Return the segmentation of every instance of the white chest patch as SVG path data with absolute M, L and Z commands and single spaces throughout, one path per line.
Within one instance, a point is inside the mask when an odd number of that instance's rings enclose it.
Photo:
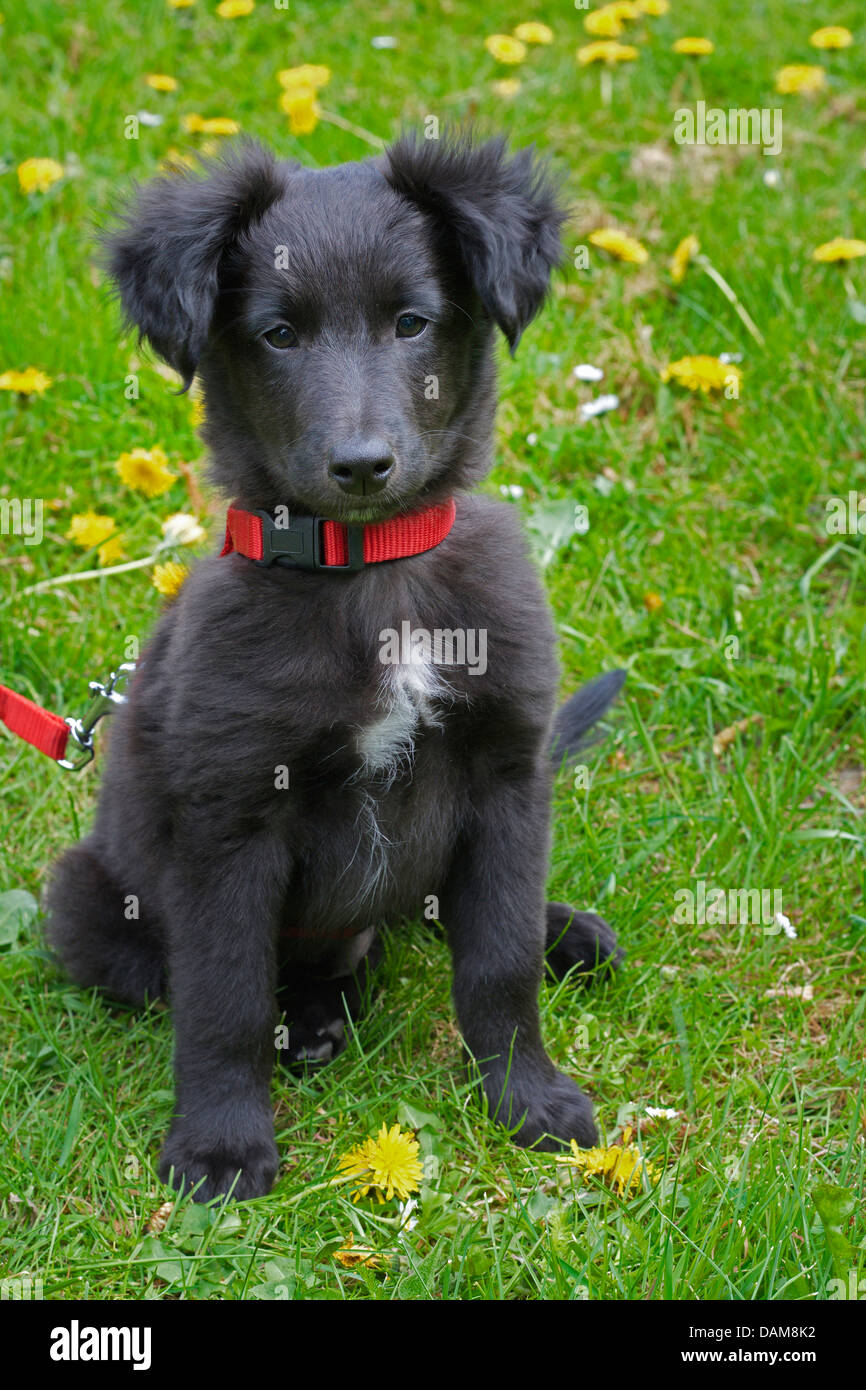
M 363 773 L 373 774 L 390 785 L 400 772 L 411 767 L 417 736 L 423 727 L 438 727 L 441 723 L 441 703 L 453 701 L 452 691 L 438 669 L 430 662 L 418 661 L 412 663 L 385 666 L 378 702 L 383 711 L 382 717 L 362 731 L 358 737 L 357 748 L 364 761 Z
M 421 660 L 384 666 L 377 702 L 382 715 L 357 733 L 356 746 L 363 763 L 349 780 L 362 789 L 356 819 L 357 843 L 353 858 L 344 870 L 344 874 L 358 864 L 363 866 L 354 903 L 357 908 L 366 907 L 372 910 L 390 875 L 389 856 L 392 844 L 383 831 L 379 819 L 380 798 L 401 774 L 411 772 L 417 739 L 423 727 L 441 727 L 443 706 L 453 704 L 455 694 L 440 669 L 431 662 Z

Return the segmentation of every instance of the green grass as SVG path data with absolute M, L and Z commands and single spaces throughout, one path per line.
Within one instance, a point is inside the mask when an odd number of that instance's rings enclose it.
M 559 545 L 545 572 L 559 630 L 565 689 L 616 663 L 631 669 L 611 741 L 592 752 L 589 791 L 559 779 L 550 895 L 600 910 L 616 924 L 629 957 L 616 983 L 543 990 L 544 1033 L 556 1061 L 590 1089 L 608 1140 L 651 1104 L 681 1112 L 641 1134 L 661 1181 L 628 1199 L 512 1145 L 478 1110 L 459 1071 L 446 948 L 419 923 L 390 936 L 381 992 L 348 1052 L 314 1079 L 273 1083 L 282 1172 L 270 1197 L 220 1213 L 177 1203 L 162 1235 L 146 1236 L 146 1221 L 167 1197 L 154 1166 L 171 1107 L 170 1017 L 117 1011 L 66 984 L 47 959 L 32 919 L 0 956 L 4 1046 L 1 1274 L 39 1278 L 46 1298 L 170 1298 L 816 1299 L 838 1271 L 862 1264 L 863 1208 L 844 1220 L 851 1251 L 830 1250 L 813 1195 L 821 1183 L 862 1193 L 864 1170 L 863 680 L 866 651 L 862 539 L 826 535 L 825 501 L 866 487 L 862 305 L 866 300 L 866 260 L 842 268 L 812 263 L 812 248 L 836 235 L 863 236 L 864 40 L 859 4 L 840 0 L 824 15 L 793 1 L 673 0 L 670 15 L 629 28 L 641 58 L 614 72 L 612 106 L 600 105 L 598 68 L 577 70 L 573 52 L 585 39 L 579 10 L 507 4 L 490 14 L 463 0 L 385 6 L 298 3 L 225 23 L 209 1 L 177 14 L 158 3 L 34 3 L 8 10 L 0 41 L 10 54 L 1 99 L 0 369 L 40 366 L 55 384 L 27 403 L 0 392 L 4 496 L 46 498 L 45 542 L 2 536 L 0 679 L 57 711 L 78 712 L 89 676 L 102 675 L 153 623 L 161 602 L 145 571 L 27 595 L 28 585 L 96 562 L 64 539 L 72 515 L 91 508 L 115 516 L 129 556 L 147 555 L 168 512 L 191 508 L 182 480 L 154 503 L 126 491 L 112 467 L 121 450 L 157 444 L 203 473 L 189 408 L 121 328 L 94 264 L 94 232 L 130 180 L 151 175 L 169 146 L 189 147 L 181 114 L 230 115 L 281 153 L 315 165 L 367 156 L 369 143 L 329 121 L 296 140 L 277 108 L 277 69 L 308 60 L 330 65 L 324 109 L 384 138 L 431 115 L 536 142 L 564 172 L 575 208 L 572 245 L 608 222 L 637 235 L 652 253 L 642 268 L 591 255 L 589 270 L 569 269 L 512 363 L 503 353 L 498 460 L 489 485 L 521 484 L 526 517 L 555 500 L 589 507 L 590 530 Z M 52 858 L 88 827 L 100 769 L 66 776 L 30 749 L 2 740 L 0 889 L 39 892 Z M 393 1206 L 353 1205 L 339 1189 L 319 1190 L 345 1150 L 397 1116 L 418 1128 L 429 1163 L 415 1228 L 398 1235 Z M 785 143 L 777 160 L 751 148 L 675 146 L 672 112 L 702 96 L 710 106 L 782 107 Z M 712 887 L 778 889 L 798 939 L 746 925 L 680 925 L 676 895 L 702 878 Z M 516 99 L 495 97 L 483 37 L 532 17 L 554 25 L 555 45 L 531 50 Z M 741 351 L 744 386 L 739 400 L 705 399 L 659 381 L 669 359 Z M 711 279 L 694 266 L 676 293 L 665 269 L 674 245 L 690 231 L 761 328 L 761 349 Z M 826 65 L 831 86 L 815 101 L 775 95 L 772 75 L 784 62 Z M 23 197 L 14 169 L 32 155 L 60 158 L 70 175 L 43 196 Z M 823 22 L 849 24 L 856 44 L 840 54 L 816 54 L 807 36 Z M 349 1236 L 382 1255 L 381 1269 L 343 1268 L 330 1253 Z M 620 409 L 581 426 L 576 405 L 600 389 L 619 393 Z M 716 53 L 698 64 L 669 52 L 674 36 L 709 34 Z M 164 124 L 124 140 L 124 117 L 142 109 L 166 113 Z M 605 368 L 600 388 L 577 387 L 570 369 L 582 360 Z M 161 96 L 142 84 L 146 71 L 175 74 L 180 92 Z M 713 754 L 713 734 L 751 717 L 727 752 Z M 382 32 L 399 36 L 395 52 L 370 46 Z M 811 984 L 812 999 L 766 992 Z M 124 396 L 128 372 L 139 375 L 139 399 Z

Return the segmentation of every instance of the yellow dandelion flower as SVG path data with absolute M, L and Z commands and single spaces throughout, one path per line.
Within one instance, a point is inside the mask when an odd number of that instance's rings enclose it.
M 624 22 L 639 18 L 639 7 L 630 0 L 615 0 L 590 13 L 584 19 L 584 27 L 588 33 L 600 38 L 617 38 L 622 33 Z
M 300 86 L 305 87 L 309 86 L 317 90 L 330 82 L 331 76 L 331 71 L 326 65 L 304 64 L 278 71 L 277 78 L 281 86 L 286 89 Z
M 812 259 L 819 262 L 834 262 L 852 260 L 866 255 L 866 241 L 861 240 L 838 237 L 828 242 L 823 244 L 815 249 L 812 254 Z
M 18 165 L 17 172 L 20 188 L 24 193 L 39 192 L 46 192 L 56 182 L 64 177 L 64 167 L 55 160 L 48 158 L 30 158 Z
M 522 88 L 522 84 L 519 79 L 511 78 L 506 78 L 495 81 L 491 83 L 491 89 L 496 95 L 506 99 L 512 98 L 519 94 Z
M 237 134 L 240 129 L 239 123 L 232 118 L 222 117 L 204 118 L 198 113 L 189 113 L 182 118 L 183 129 L 188 133 L 199 133 L 209 135 L 229 136 Z
M 670 8 L 669 0 L 635 0 L 637 10 L 642 14 L 651 17 L 659 17 L 663 16 L 669 12 Z
M 585 66 L 594 62 L 604 62 L 610 64 L 616 64 L 637 59 L 638 51 L 635 47 L 628 45 L 623 45 L 613 40 L 603 40 L 582 47 L 577 50 L 577 60 L 580 66 Z
M 649 253 L 639 241 L 623 233 L 611 228 L 603 228 L 596 230 L 589 234 L 588 239 L 591 244 L 606 251 L 616 258 L 631 264 L 644 264 L 648 259 Z
M 279 103 L 282 110 L 289 116 L 290 130 L 293 135 L 303 135 L 311 133 L 317 126 L 321 110 L 313 87 L 309 85 L 286 89 L 282 94 Z
M 216 6 L 216 14 L 226 19 L 232 19 L 249 15 L 254 10 L 254 0 L 221 0 L 221 3 Z
M 553 42 L 554 36 L 552 29 L 544 23 L 538 22 L 525 22 L 518 25 L 514 30 L 514 37 L 519 41 L 525 44 L 549 45 Z
M 384 1123 L 370 1151 L 374 1181 L 389 1201 L 395 1193 L 402 1200 L 408 1200 L 412 1193 L 419 1189 L 422 1178 L 422 1168 L 418 1156 L 420 1145 L 411 1132 L 402 1132 L 399 1124 L 393 1125 L 389 1131 Z
M 813 32 L 809 40 L 810 45 L 818 49 L 832 49 L 836 50 L 849 47 L 853 42 L 853 36 L 850 30 L 843 26 L 826 26 Z
M 169 598 L 174 597 L 179 591 L 188 576 L 189 570 L 184 566 L 172 560 L 162 564 L 157 564 L 153 569 L 152 582 L 159 592 Z
M 28 367 L 24 371 L 10 370 L 0 374 L 0 390 L 14 391 L 22 395 L 41 395 L 53 384 L 52 379 L 47 374 L 33 367 Z
M 598 1176 L 620 1195 L 628 1194 L 641 1188 L 644 1173 L 652 1183 L 658 1182 L 660 1176 L 657 1166 L 646 1160 L 634 1144 L 613 1145 L 609 1147 L 597 1147 L 582 1151 L 572 1139 L 571 1144 L 571 1154 L 557 1157 L 556 1161 L 569 1165 L 583 1172 L 585 1177 Z
M 652 614 L 660 611 L 664 603 L 664 599 L 656 592 L 650 591 L 643 594 L 643 603 L 648 613 Z
M 115 465 L 116 470 L 125 484 L 149 497 L 159 496 L 170 488 L 177 475 L 168 469 L 166 455 L 159 445 L 150 450 L 141 447 L 122 453 Z
M 167 74 L 152 73 L 145 76 L 145 81 L 153 90 L 164 93 L 176 91 L 178 87 L 177 79 Z
M 824 89 L 828 85 L 825 70 L 820 66 L 801 64 L 786 65 L 776 73 L 776 91 L 782 94 L 795 94 L 800 93 L 809 95 Z
M 71 518 L 70 529 L 64 536 L 83 549 L 90 549 L 105 542 L 115 529 L 115 521 L 111 517 L 89 511 L 84 513 L 75 515 Z
M 200 128 L 202 133 L 206 135 L 231 136 L 237 134 L 240 130 L 240 125 L 235 119 L 224 117 L 204 118 Z
M 113 537 L 98 547 L 98 562 L 100 567 L 112 565 L 125 558 L 125 552 L 122 546 L 120 537 Z
M 525 43 L 509 35 L 499 34 L 494 34 L 487 37 L 484 41 L 484 47 L 493 57 L 498 62 L 511 65 L 521 63 L 527 57 L 527 49 Z
M 613 6 L 605 6 L 597 10 L 588 13 L 584 19 L 584 28 L 592 35 L 599 38 L 617 39 L 623 31 L 623 22 L 615 12 Z
M 167 0 L 168 7 L 176 10 L 190 8 L 195 2 L 195 0 Z
M 714 390 L 722 390 L 732 382 L 736 383 L 738 394 L 742 379 L 742 373 L 736 365 L 723 362 L 718 358 L 707 355 L 689 356 L 669 364 L 661 374 L 662 381 L 666 382 L 672 379 L 692 391 L 700 391 L 705 395 Z
M 339 1166 L 344 1176 L 360 1179 L 353 1196 L 355 1201 L 372 1191 L 379 1201 L 389 1200 L 396 1194 L 400 1200 L 406 1200 L 419 1189 L 423 1174 L 418 1156 L 420 1146 L 411 1131 L 402 1132 L 399 1124 L 393 1125 L 390 1130 L 383 1124 L 378 1135 L 353 1148 L 339 1160 Z
M 686 36 L 676 40 L 672 46 L 672 51 L 678 54 L 697 56 L 703 56 L 711 54 L 714 50 L 713 42 L 706 37 Z
M 229 136 L 237 134 L 240 130 L 240 125 L 235 119 L 224 117 L 217 117 L 213 118 L 207 118 L 203 121 L 201 129 L 203 134 L 210 135 Z
M 306 106 L 316 102 L 317 90 L 311 83 L 298 83 L 286 88 L 279 96 L 279 106 L 286 114 L 290 114 L 295 107 Z
M 684 278 L 691 258 L 699 252 L 701 246 L 696 236 L 690 234 L 681 240 L 677 246 L 671 258 L 669 269 L 671 278 L 675 284 L 680 284 Z

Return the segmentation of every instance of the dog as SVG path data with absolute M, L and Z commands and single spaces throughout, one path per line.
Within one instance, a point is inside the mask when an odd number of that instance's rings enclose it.
M 538 998 L 546 956 L 555 975 L 615 966 L 620 954 L 612 929 L 597 915 L 545 900 L 553 775 L 619 691 L 624 672 L 604 674 L 554 713 L 557 671 L 551 618 L 513 507 L 472 491 L 490 467 L 496 395 L 494 341 L 499 328 L 513 351 L 548 293 L 566 216 L 554 176 L 532 151 L 510 152 L 503 139 L 399 137 L 381 157 L 314 171 L 247 142 L 197 175 L 172 172 L 144 185 L 106 239 L 107 263 L 127 319 L 185 382 L 200 379 L 212 481 L 233 501 L 224 553 L 200 560 L 158 623 L 114 722 L 93 832 L 58 860 L 47 894 L 48 938 L 72 980 L 137 1006 L 167 996 L 174 1023 L 176 1104 L 158 1173 L 200 1201 L 266 1194 L 279 1171 L 269 1091 L 281 1010 L 289 1030 L 281 1061 L 312 1065 L 341 1050 L 346 1008 L 358 1009 L 377 955 L 376 930 L 433 906 L 451 947 L 454 1007 L 465 1047 L 492 1114 L 525 1147 L 597 1142 L 590 1100 L 549 1059 L 540 1036 Z M 460 658 L 454 635 L 473 634 L 475 662 Z

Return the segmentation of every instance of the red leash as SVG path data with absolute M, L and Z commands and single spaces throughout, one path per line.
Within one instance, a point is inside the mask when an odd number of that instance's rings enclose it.
M 136 663 L 121 663 L 104 684 L 97 681 L 90 681 L 91 702 L 81 719 L 66 718 L 46 710 L 8 688 L 0 684 L 0 719 L 12 732 L 57 762 L 64 769 L 77 771 L 92 760 L 94 753 L 92 736 L 96 724 L 110 710 L 127 699 L 116 687 L 126 681 L 136 669 Z
M 58 761 L 64 759 L 70 732 L 69 726 L 64 718 L 41 708 L 27 698 L 0 684 L 0 719 L 12 732 L 48 756 Z

